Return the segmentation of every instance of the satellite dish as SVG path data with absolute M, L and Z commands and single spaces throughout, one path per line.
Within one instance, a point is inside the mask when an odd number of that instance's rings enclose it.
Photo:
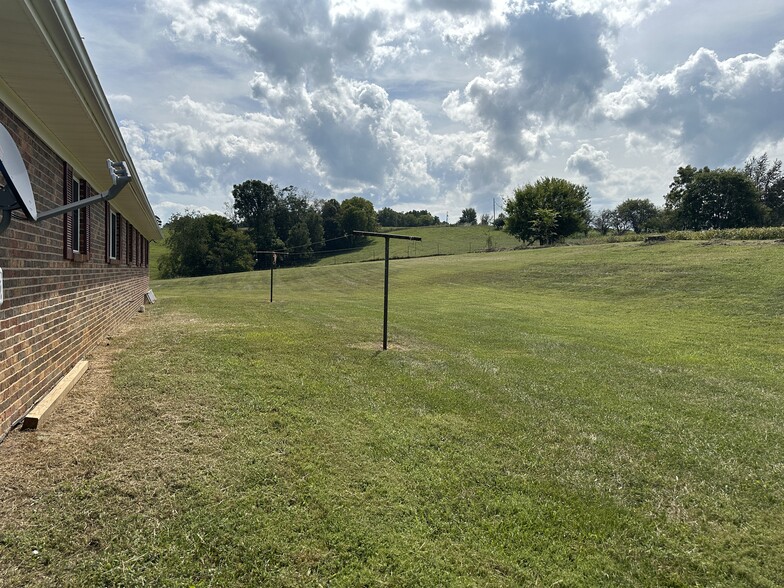
M 133 180 L 125 161 L 114 162 L 110 158 L 106 161 L 112 184 L 105 192 L 39 213 L 36 208 L 35 201 L 27 170 L 20 153 L 13 139 L 4 126 L 0 123 L 0 234 L 9 227 L 12 217 L 12 211 L 21 209 L 29 221 L 38 222 L 68 213 L 91 205 L 95 203 L 110 200 L 117 196 L 124 187 Z
M 33 193 L 26 167 L 16 144 L 4 126 L 0 123 L 0 173 L 6 185 L 0 187 L 0 209 L 6 217 L 13 210 L 21 209 L 30 221 L 35 221 L 38 217 Z

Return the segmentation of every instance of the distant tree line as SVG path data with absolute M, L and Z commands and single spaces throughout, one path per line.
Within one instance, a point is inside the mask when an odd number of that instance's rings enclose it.
M 264 252 L 278 252 L 278 263 L 294 264 L 307 262 L 317 253 L 361 246 L 365 241 L 352 236 L 353 230 L 371 231 L 379 227 L 415 227 L 441 224 L 440 219 L 425 210 L 399 212 L 387 207 L 375 212 L 372 202 L 361 197 L 352 197 L 339 202 L 335 199 L 313 200 L 310 195 L 294 186 L 281 187 L 258 180 L 248 180 L 232 187 L 231 220 L 216 214 L 202 215 L 190 212 L 173 216 L 166 226 L 168 252 L 160 258 L 159 267 L 163 277 L 193 276 L 232 272 L 269 267 L 273 256 Z M 491 221 L 495 229 L 503 229 L 529 244 L 550 245 L 576 233 L 586 234 L 591 227 L 602 234 L 633 232 L 638 233 L 677 230 L 703 230 L 784 225 L 784 171 L 780 160 L 771 160 L 764 154 L 747 160 L 742 169 L 679 167 L 660 208 L 646 198 L 629 198 L 613 209 L 604 209 L 592 214 L 587 187 L 563 179 L 546 177 L 516 189 L 506 202 L 504 212 Z M 458 225 L 476 225 L 478 216 L 475 208 L 462 209 Z M 483 226 L 491 223 L 489 214 L 482 214 L 479 221 Z
M 253 243 L 246 232 L 237 230 L 231 221 L 223 216 L 215 214 L 204 215 L 194 212 L 187 212 L 183 214 L 174 214 L 166 225 L 167 235 L 165 241 L 168 251 L 159 258 L 158 267 L 162 278 L 189 277 L 246 271 L 252 269 L 254 264 Z
M 701 230 L 775 226 L 784 225 L 784 174 L 781 160 L 770 161 L 767 154 L 749 159 L 742 169 L 704 168 L 698 169 L 690 165 L 679 168 L 664 199 L 664 207 L 658 207 L 646 198 L 629 198 L 613 209 L 602 209 L 592 215 L 587 188 L 559 178 L 544 178 L 515 190 L 511 198 L 506 201 L 505 215 L 500 215 L 493 223 L 529 244 L 537 242 L 541 245 L 553 244 L 574 233 L 586 233 L 591 227 L 604 235 L 612 232 L 621 234 L 631 231 L 637 233 L 679 230 Z
M 257 180 L 248 180 L 235 186 L 232 191 L 234 220 L 239 229 L 247 230 L 257 253 L 258 260 L 256 267 L 268 266 L 270 258 L 262 252 L 275 252 L 286 253 L 285 258 L 290 265 L 310 260 L 314 253 L 323 250 L 337 250 L 354 246 L 358 240 L 351 235 L 354 230 L 371 231 L 377 227 L 377 218 L 373 205 L 369 200 L 359 197 L 352 197 L 340 202 L 334 199 L 309 201 L 308 195 L 293 186 L 283 188 Z
M 407 212 L 398 212 L 386 206 L 377 213 L 378 224 L 383 227 L 413 227 L 439 225 L 441 222 L 438 216 L 434 216 L 426 210 L 414 210 Z
M 637 233 L 676 230 L 703 230 L 751 227 L 781 226 L 784 222 L 784 174 L 781 160 L 770 161 L 766 153 L 758 157 L 752 157 L 745 162 L 743 169 L 703 168 L 699 169 L 689 165 L 678 168 L 672 182 L 663 207 L 657 207 L 647 199 L 627 199 L 614 209 L 599 210 L 592 218 L 592 226 L 604 235 L 611 231 L 620 234 L 630 231 Z
M 278 253 L 276 262 L 292 265 L 309 261 L 316 252 L 344 249 L 361 244 L 362 240 L 351 236 L 354 230 L 373 231 L 377 226 L 377 217 L 372 202 L 360 197 L 349 198 L 340 203 L 336 199 L 310 201 L 308 194 L 293 186 L 281 187 L 258 180 L 249 180 L 233 186 L 232 219 L 214 214 L 204 215 L 194 212 L 174 215 L 165 227 L 167 231 L 166 244 L 168 251 L 159 261 L 159 269 L 163 278 L 207 275 L 243 271 L 268 267 L 272 261 L 271 251 Z

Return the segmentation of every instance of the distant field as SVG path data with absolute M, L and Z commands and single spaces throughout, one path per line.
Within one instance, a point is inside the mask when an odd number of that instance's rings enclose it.
M 389 232 L 423 237 L 421 242 L 394 240 L 390 241 L 390 256 L 396 258 L 417 257 L 439 255 L 448 255 L 481 251 L 489 248 L 502 249 L 510 249 L 520 245 L 520 241 L 504 232 L 485 226 L 435 226 L 392 230 Z M 384 259 L 384 238 L 369 238 L 364 246 L 347 251 L 325 252 L 317 252 L 313 258 L 313 265 L 330 265 Z M 167 249 L 162 241 L 150 245 L 150 276 L 152 280 L 159 279 L 158 260 Z
M 421 242 L 402 240 L 390 240 L 390 258 L 401 258 L 460 254 L 481 251 L 489 249 L 510 249 L 520 246 L 521 242 L 507 233 L 490 227 L 477 225 L 478 226 L 438 226 L 394 229 L 388 232 L 405 235 L 418 236 L 422 238 Z M 325 265 L 384 259 L 384 238 L 370 237 L 367 245 L 359 249 L 345 252 L 317 252 L 314 259 L 316 265 Z
M 383 263 L 366 263 L 278 270 L 274 305 L 267 303 L 267 272 L 155 282 L 159 302 L 138 318 L 138 329 L 111 342 L 123 348 L 101 402 L 89 403 L 91 433 L 61 421 L 47 431 L 10 437 L 0 448 L 0 467 L 10 475 L 12 465 L 2 461 L 6 443 L 28 443 L 18 452 L 53 464 L 42 474 L 18 466 L 0 494 L 0 585 L 84 586 L 782 586 L 784 580 L 784 244 L 671 242 L 649 246 L 632 243 L 395 260 L 391 263 L 390 351 L 380 352 Z

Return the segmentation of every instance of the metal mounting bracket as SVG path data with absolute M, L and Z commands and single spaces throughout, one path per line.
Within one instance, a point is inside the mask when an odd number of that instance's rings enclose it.
M 85 207 L 97 202 L 106 201 L 110 200 L 117 196 L 124 187 L 131 181 L 132 177 L 128 170 L 126 162 L 115 162 L 107 158 L 107 165 L 112 181 L 112 186 L 107 190 L 97 195 L 38 214 L 37 221 L 45 220 L 54 217 Z

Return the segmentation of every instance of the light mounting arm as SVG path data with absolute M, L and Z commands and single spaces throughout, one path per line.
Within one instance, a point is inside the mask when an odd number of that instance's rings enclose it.
M 65 205 L 56 208 L 37 215 L 37 221 L 41 221 L 61 215 L 90 205 L 97 202 L 112 200 L 131 181 L 132 177 L 128 170 L 126 162 L 115 162 L 107 158 L 107 165 L 112 181 L 111 187 L 107 190 L 97 195 Z

